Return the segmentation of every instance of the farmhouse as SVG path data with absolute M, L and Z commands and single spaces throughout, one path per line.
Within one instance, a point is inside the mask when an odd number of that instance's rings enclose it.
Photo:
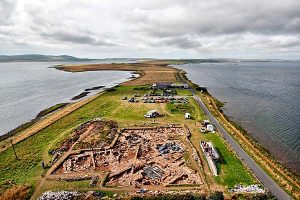
M 170 83 L 162 82 L 156 82 L 158 83 L 154 83 L 152 86 L 152 88 L 157 89 L 168 89 L 169 88 L 171 84 Z
M 187 89 L 189 88 L 189 85 L 185 83 L 173 83 L 169 86 L 172 88 L 176 88 Z

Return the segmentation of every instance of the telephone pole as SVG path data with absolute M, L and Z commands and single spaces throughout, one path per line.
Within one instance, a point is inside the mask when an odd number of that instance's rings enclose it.
M 18 159 L 14 146 L 12 139 L 11 138 L 10 142 L 12 146 L 12 148 L 14 152 L 16 159 Z

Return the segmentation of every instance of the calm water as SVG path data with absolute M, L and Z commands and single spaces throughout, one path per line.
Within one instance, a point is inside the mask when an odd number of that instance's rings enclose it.
M 0 135 L 4 134 L 10 130 L 35 117 L 41 110 L 62 102 L 69 102 L 71 98 L 79 94 L 84 91 L 84 89 L 102 85 L 108 87 L 110 87 L 127 80 L 127 78 L 131 76 L 130 72 L 110 71 L 97 71 L 93 72 L 71 73 L 57 70 L 53 68 L 49 68 L 47 67 L 65 63 L 35 63 L 26 62 L 22 63 L 0 63 Z
M 208 63 L 194 64 L 189 64 L 177 67 L 185 70 L 189 78 L 194 82 L 202 86 L 207 87 L 209 92 L 220 100 L 226 102 L 225 107 L 225 113 L 235 121 L 240 123 L 258 142 L 262 144 L 278 159 L 300 174 L 300 76 L 300 62 L 243 62 L 241 63 L 222 63 L 212 64 Z

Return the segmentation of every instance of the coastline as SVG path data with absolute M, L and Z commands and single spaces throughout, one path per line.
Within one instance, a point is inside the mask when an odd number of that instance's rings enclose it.
M 206 89 L 206 93 L 202 94 L 198 89 L 199 93 L 198 94 L 204 102 L 206 106 L 214 115 L 220 121 L 223 126 L 230 134 L 239 144 L 264 170 L 270 176 L 283 188 L 292 196 L 300 197 L 300 190 L 299 175 L 292 172 L 286 166 L 274 159 L 274 157 L 261 145 L 257 142 L 241 127 L 236 123 L 230 120 L 225 114 L 220 112 L 220 108 L 217 107 L 216 104 L 223 105 L 217 99 L 210 95 Z M 180 80 L 186 81 L 195 88 L 202 88 L 191 81 L 186 77 L 186 72 L 173 66 L 167 62 L 156 61 L 150 61 L 151 65 L 160 65 L 166 67 L 172 67 L 176 72 L 175 77 Z M 63 68 L 59 68 L 62 70 L 70 71 L 74 72 L 88 70 L 86 71 L 97 70 L 105 70 L 107 66 L 103 67 L 97 68 L 97 64 L 93 66 L 86 66 L 82 68 L 79 66 Z M 126 64 L 121 67 L 118 66 L 116 70 L 121 70 Z M 142 64 L 148 64 L 146 61 Z M 144 74 L 142 70 L 142 77 Z
M 48 115 L 49 115 L 60 109 L 61 109 L 68 105 L 70 103 L 59 103 L 55 105 L 45 109 L 41 111 L 37 114 L 35 118 L 31 119 L 31 120 L 20 125 L 6 133 L 2 135 L 0 135 L 0 142 L 10 137 L 14 136 L 24 130 L 28 128 L 33 125 L 33 124 L 37 122 Z
M 16 135 L 26 129 L 30 127 L 36 123 L 40 120 L 48 115 L 52 114 L 57 111 L 63 108 L 71 103 L 79 100 L 80 101 L 89 96 L 90 93 L 94 92 L 96 94 L 92 94 L 92 96 L 96 95 L 98 93 L 103 91 L 99 90 L 105 88 L 105 86 L 95 86 L 93 87 L 87 88 L 82 92 L 81 93 L 70 98 L 69 102 L 63 103 L 58 103 L 54 105 L 44 109 L 39 112 L 35 117 L 28 121 L 21 124 L 0 136 L 0 142 L 7 139 L 7 138 L 12 137 Z
M 209 91 L 212 96 L 225 103 L 223 109 L 224 114 L 228 116 L 232 121 L 236 122 L 244 128 L 253 139 L 270 151 L 270 154 L 274 156 L 277 160 L 285 165 L 296 174 L 300 174 L 300 142 L 299 137 L 300 124 L 297 122 L 300 116 L 299 105 L 297 99 L 297 85 L 295 84 L 298 80 L 296 75 L 299 71 L 299 63 L 277 62 L 264 63 L 254 62 L 247 63 L 243 62 L 239 63 L 228 62 L 215 64 L 205 63 L 177 65 L 175 66 L 186 71 L 189 79 L 200 86 L 205 86 Z
M 190 81 L 186 75 L 187 73 L 179 68 L 180 73 L 184 80 L 185 80 L 197 90 L 199 91 L 198 96 L 200 96 L 205 105 L 227 131 L 239 144 L 259 165 L 272 179 L 291 196 L 298 198 L 300 197 L 300 185 L 299 178 L 300 180 L 300 175 L 292 171 L 285 165 L 274 158 L 267 149 L 260 144 L 251 137 L 249 133 L 241 126 L 237 123 L 233 121 L 227 116 L 223 113 L 222 109 L 223 103 L 211 95 L 207 89 L 203 88 L 196 84 Z M 205 90 L 202 94 L 201 90 Z M 250 144 L 252 148 L 248 148 Z
M 84 91 L 77 95 L 71 97 L 67 103 L 58 103 L 42 110 L 33 118 L 30 120 L 21 124 L 15 128 L 7 132 L 0 136 L 0 153 L 8 149 L 12 144 L 15 145 L 42 130 L 65 116 L 78 109 L 82 106 L 88 103 L 97 97 L 105 92 L 105 91 L 110 89 L 123 83 L 121 83 L 114 86 L 109 87 L 103 86 L 95 86 L 84 89 Z M 58 65 L 52 68 L 57 69 L 64 65 Z M 132 77 L 128 77 L 128 79 L 124 82 L 127 82 L 133 79 Z
M 200 97 L 206 99 L 206 105 L 217 118 L 225 118 L 226 120 L 226 117 L 223 112 L 222 114 L 219 109 L 216 105 L 217 100 L 208 93 L 208 92 L 202 96 L 199 91 L 199 93 Z M 145 68 L 141 67 L 138 67 L 139 63 L 135 63 L 137 64 L 124 64 L 125 68 L 129 66 L 133 66 L 133 67 L 125 71 L 133 71 L 132 68 L 136 72 L 140 74 L 140 77 L 138 77 L 132 80 L 129 80 L 123 83 L 121 83 L 125 85 L 129 82 L 136 81 L 132 84 L 139 84 L 145 80 L 146 80 L 145 84 L 146 83 L 150 81 L 149 79 L 145 79 L 145 76 L 149 76 L 149 74 L 146 75 Z M 175 77 L 177 80 L 181 80 L 189 82 L 195 89 L 199 88 L 199 86 L 191 82 L 186 76 L 186 72 L 182 70 L 175 68 L 171 67 L 173 69 L 172 73 Z M 86 71 L 103 70 L 107 70 L 107 64 L 104 68 L 100 69 L 96 69 L 93 67 L 88 67 L 85 69 L 81 71 L 83 71 L 88 70 Z M 166 73 L 166 75 L 170 75 L 170 71 L 168 70 L 161 70 L 158 72 L 162 73 Z M 162 64 L 164 65 L 159 65 L 159 67 L 165 68 L 169 69 L 171 65 Z M 119 67 L 123 64 L 118 64 L 118 65 L 117 69 L 111 69 L 110 67 L 110 70 L 122 70 L 122 67 Z M 233 128 L 227 130 L 227 131 L 233 135 L 236 140 L 237 135 L 233 134 L 230 130 Z M 92 102 L 93 97 L 95 98 L 102 93 L 98 94 L 97 94 L 90 97 Z M 257 163 L 260 164 L 262 160 L 256 160 Z M 65 70 L 61 68 L 56 68 L 59 70 Z M 239 142 L 241 146 L 245 149 L 245 147 Z M 81 107 L 76 107 L 73 111 L 77 109 Z M 233 126 L 232 122 L 227 122 Z M 154 63 L 150 65 L 153 67 Z M 76 69 L 75 71 L 71 71 L 73 72 L 77 72 Z M 269 156 L 268 154 L 264 155 L 265 156 Z M 279 168 L 283 167 L 284 166 L 279 166 Z M 283 169 L 284 172 L 287 169 Z M 268 172 L 268 169 L 264 171 Z M 84 101 L 83 99 L 82 101 L 78 101 L 80 102 Z M 287 192 L 288 190 L 291 195 L 291 193 L 288 189 Z M 266 152 L 261 153 L 265 154 Z M 154 73 L 154 75 L 158 75 L 156 74 Z M 223 122 L 222 120 L 219 122 Z M 249 155 L 253 155 L 251 154 L 249 153 Z M 277 177 L 273 177 L 273 179 L 275 178 Z M 284 175 L 285 173 L 281 174 Z M 289 186 L 289 184 L 286 185 Z M 286 186 L 285 189 L 287 189 Z M 142 79 L 143 81 L 140 80 Z M 57 119 L 58 120 L 61 118 Z M 287 170 L 286 173 L 288 172 Z

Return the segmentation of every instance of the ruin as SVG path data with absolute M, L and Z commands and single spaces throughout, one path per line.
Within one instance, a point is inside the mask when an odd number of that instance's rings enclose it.
M 181 139 L 187 136 L 184 127 L 166 126 L 167 127 L 131 128 L 123 129 L 115 138 L 111 144 L 107 144 L 95 149 L 84 149 L 77 154 L 73 154 L 66 158 L 53 173 L 62 175 L 80 172 L 88 172 L 92 171 L 107 172 L 109 173 L 106 179 L 106 185 L 115 186 L 123 186 L 162 185 L 166 186 L 171 184 L 180 185 L 203 184 L 198 171 L 193 169 L 186 163 L 185 156 L 187 148 Z
M 209 167 L 211 171 L 214 176 L 218 176 L 217 167 L 216 168 L 216 163 L 219 158 L 219 155 L 217 151 L 213 146 L 211 142 L 200 141 L 200 146 L 207 160 Z

